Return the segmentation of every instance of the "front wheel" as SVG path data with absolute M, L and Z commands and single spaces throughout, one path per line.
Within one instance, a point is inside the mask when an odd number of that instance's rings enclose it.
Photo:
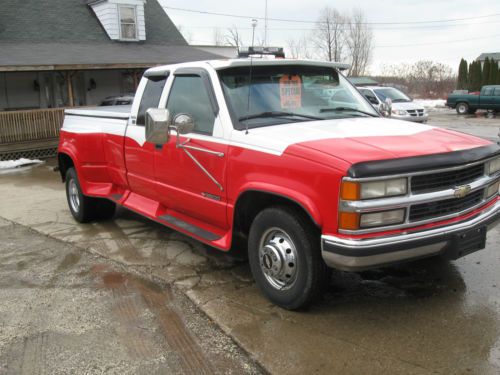
M 469 110 L 469 106 L 467 103 L 461 102 L 462 103 L 458 103 L 456 107 L 456 110 L 459 115 L 463 115 L 467 114 Z
M 257 215 L 250 228 L 249 241 L 249 261 L 252 273 L 257 284 L 265 296 L 275 304 L 290 310 L 294 310 L 305 307 L 320 298 L 327 287 L 329 281 L 330 271 L 321 257 L 319 232 L 300 211 L 285 207 L 273 207 L 264 210 Z

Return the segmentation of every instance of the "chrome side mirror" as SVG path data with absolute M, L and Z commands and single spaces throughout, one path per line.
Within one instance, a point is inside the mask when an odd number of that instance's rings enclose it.
M 193 131 L 195 126 L 194 120 L 192 116 L 188 114 L 182 113 L 180 113 L 175 116 L 173 120 L 173 124 L 170 127 L 170 129 L 174 130 L 179 134 L 185 134 L 189 133 Z
M 386 98 L 386 100 L 380 104 L 379 109 L 380 112 L 383 117 L 390 117 L 392 113 L 392 101 L 390 98 Z
M 169 136 L 169 128 L 171 124 L 171 120 L 169 110 L 162 108 L 149 108 L 146 112 L 146 141 L 152 143 L 162 145 L 168 142 Z

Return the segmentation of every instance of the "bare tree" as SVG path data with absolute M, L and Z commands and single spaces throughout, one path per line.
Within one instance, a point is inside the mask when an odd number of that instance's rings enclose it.
M 358 9 L 355 9 L 350 20 L 347 38 L 347 44 L 351 60 L 351 67 L 349 71 L 349 76 L 360 76 L 365 75 L 372 56 L 373 42 L 373 33 L 371 27 L 368 26 L 366 18 L 362 10 Z
M 308 48 L 308 41 L 305 35 L 303 35 L 296 39 L 290 38 L 286 41 L 287 47 L 287 56 L 296 59 L 304 58 L 307 59 L 311 59 L 313 54 Z
M 382 68 L 382 77 L 376 77 L 379 82 L 392 85 L 396 84 L 412 95 L 417 97 L 430 98 L 442 98 L 456 86 L 456 77 L 453 72 L 452 68 L 444 64 L 432 61 L 422 60 L 412 64 L 404 63 L 393 65 L 387 65 Z
M 216 46 L 221 46 L 225 44 L 225 38 L 220 28 L 216 27 L 213 30 L 212 38 L 213 40 L 213 44 Z
M 336 10 L 328 6 L 327 6 L 321 11 L 321 15 L 317 21 L 311 36 L 312 41 L 317 50 L 320 57 L 328 61 L 341 61 L 344 57 L 344 52 L 346 44 L 346 27 L 348 23 L 348 19 Z
M 240 34 L 238 29 L 234 24 L 232 27 L 227 29 L 227 32 L 225 36 L 225 41 L 227 45 L 234 46 L 238 48 L 239 48 L 243 45 L 242 40 L 241 34 Z

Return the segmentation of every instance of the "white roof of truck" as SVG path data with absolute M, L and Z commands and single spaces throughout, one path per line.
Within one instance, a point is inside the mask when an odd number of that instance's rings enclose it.
M 213 60 L 193 62 L 184 63 L 154 67 L 146 70 L 151 73 L 159 73 L 173 69 L 185 67 L 199 67 L 204 65 L 208 65 L 217 70 L 235 67 L 250 66 L 251 64 L 254 66 L 269 66 L 292 65 L 317 66 L 328 67 L 343 70 L 348 69 L 351 65 L 343 63 L 325 61 L 302 59 L 278 59 L 255 57 L 253 58 L 230 59 L 224 60 Z

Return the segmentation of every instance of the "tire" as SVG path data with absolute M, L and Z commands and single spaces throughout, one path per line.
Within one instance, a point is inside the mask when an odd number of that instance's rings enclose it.
M 288 207 L 272 207 L 264 210 L 257 215 L 251 226 L 249 236 L 249 262 L 254 279 L 264 295 L 273 303 L 288 310 L 296 310 L 306 307 L 320 298 L 328 286 L 331 272 L 322 259 L 320 248 L 320 233 L 312 224 L 308 218 L 299 211 Z
M 467 114 L 469 110 L 469 106 L 467 103 L 463 102 L 458 102 L 456 106 L 456 110 L 459 115 L 463 115 Z
M 94 198 L 83 195 L 75 168 L 69 168 L 66 173 L 66 195 L 69 208 L 71 213 L 75 220 L 81 223 L 85 223 L 100 219 L 107 219 L 113 216 L 115 211 L 116 205 L 114 202 L 101 198 Z

